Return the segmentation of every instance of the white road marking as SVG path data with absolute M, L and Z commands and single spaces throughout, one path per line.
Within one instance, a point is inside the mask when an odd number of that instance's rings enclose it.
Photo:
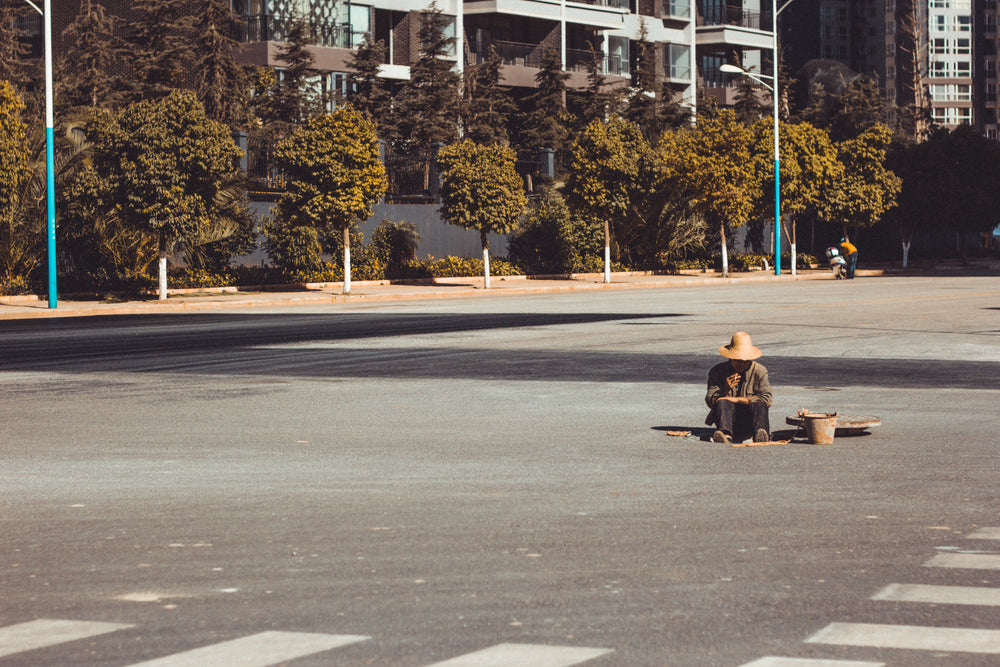
M 880 662 L 857 661 L 822 659 L 777 657 L 768 656 L 740 666 L 741 667 L 884 667 L 886 663 Z
M 872 600 L 968 605 L 991 606 L 1000 606 L 1000 588 L 906 584 L 890 584 L 871 597 Z
M 95 636 L 132 627 L 131 625 L 109 623 L 66 620 L 39 619 L 32 621 L 0 628 L 0 657 Z
M 966 536 L 969 539 L 987 539 L 1000 540 L 1000 527 L 984 527 Z
M 237 665 L 241 667 L 262 667 L 367 640 L 371 637 L 363 636 L 269 631 L 184 652 L 136 664 L 131 667 L 221 667 Z
M 992 630 L 856 623 L 832 623 L 806 640 L 807 643 L 815 643 L 854 646 L 991 654 L 1000 654 L 1000 631 Z
M 521 644 L 505 643 L 434 664 L 428 667 L 567 667 L 585 662 L 610 653 L 612 649 Z
M 939 554 L 923 565 L 927 567 L 942 567 L 951 568 L 974 569 L 995 570 L 1000 569 L 1000 554 L 973 554 L 949 552 Z

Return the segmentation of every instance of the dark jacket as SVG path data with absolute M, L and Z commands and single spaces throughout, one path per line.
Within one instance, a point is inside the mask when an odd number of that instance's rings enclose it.
M 750 368 L 743 375 L 743 379 L 735 395 L 739 397 L 746 397 L 751 402 L 763 402 L 766 406 L 770 407 L 772 403 L 772 392 L 769 382 L 767 369 L 760 363 L 752 360 Z M 709 372 L 707 392 L 705 399 L 709 408 L 713 408 L 720 397 L 728 395 L 726 378 L 735 372 L 728 360 L 713 367 Z M 706 421 L 709 425 L 714 422 Z

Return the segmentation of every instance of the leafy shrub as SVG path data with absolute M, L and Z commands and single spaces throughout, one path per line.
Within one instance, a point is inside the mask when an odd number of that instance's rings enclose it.
M 9 296 L 30 294 L 34 292 L 30 283 L 26 277 L 19 275 L 5 281 L 0 281 L 0 295 L 5 295 Z
M 369 246 L 377 259 L 384 267 L 384 273 L 388 276 L 395 276 L 402 272 L 407 265 L 415 260 L 421 238 L 415 225 L 407 221 L 397 221 L 386 219 L 374 230 Z

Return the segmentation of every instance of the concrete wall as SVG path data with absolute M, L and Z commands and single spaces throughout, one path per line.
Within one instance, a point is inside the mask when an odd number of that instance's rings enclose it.
M 440 258 L 450 256 L 474 258 L 482 258 L 481 242 L 479 233 L 445 223 L 440 217 L 437 204 L 379 204 L 374 209 L 374 215 L 360 226 L 367 244 L 377 226 L 385 219 L 410 222 L 415 225 L 421 238 L 417 258 L 424 259 L 429 257 Z M 508 247 L 506 235 L 489 234 L 490 257 L 506 256 Z M 267 256 L 262 249 L 250 255 L 235 259 L 233 263 L 247 265 L 259 265 L 267 263 Z M 265 202 L 252 202 L 251 210 L 255 215 L 261 217 L 268 216 L 273 204 Z

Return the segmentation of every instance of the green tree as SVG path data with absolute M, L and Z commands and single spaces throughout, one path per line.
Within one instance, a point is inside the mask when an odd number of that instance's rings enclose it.
M 349 100 L 353 107 L 366 114 L 375 122 L 380 137 L 388 142 L 395 140 L 394 121 L 391 105 L 391 94 L 383 77 L 379 75 L 380 69 L 386 58 L 386 48 L 383 41 L 372 41 L 371 36 L 366 33 L 364 40 L 350 56 L 347 64 L 348 68 Z
M 808 123 L 780 123 L 780 173 L 782 226 L 789 241 L 791 254 L 791 271 L 795 276 L 797 263 L 797 228 L 799 219 L 806 214 L 818 211 L 831 189 L 843 176 L 844 166 L 839 159 L 837 150 L 826 131 L 815 127 Z M 755 152 L 758 161 L 760 173 L 766 174 L 762 180 L 757 209 L 773 218 L 774 212 L 773 135 L 773 122 L 761 121 L 756 125 L 757 137 Z
M 0 172 L 0 293 L 5 294 L 16 278 L 25 278 L 40 255 L 41 234 L 32 234 L 38 231 L 22 214 L 21 207 L 23 190 L 28 178 L 28 158 L 27 129 L 21 118 L 25 105 L 8 81 L 0 81 L 0 161 L 5 167 Z M 31 240 L 32 235 L 37 236 L 37 240 Z
M 642 188 L 643 163 L 651 152 L 638 126 L 613 114 L 607 121 L 599 119 L 592 121 L 573 144 L 571 171 L 565 187 L 571 208 L 604 222 L 604 282 L 610 282 L 613 234 L 621 239 L 630 229 L 629 223 L 634 221 L 639 199 L 645 194 Z M 618 229 L 613 230 L 612 220 Z
M 219 223 L 219 193 L 240 176 L 236 163 L 240 153 L 225 126 L 207 118 L 194 93 L 176 91 L 161 100 L 133 103 L 116 114 L 98 112 L 93 129 L 94 157 L 92 168 L 84 180 L 83 189 L 97 205 L 103 204 L 104 224 L 139 239 L 138 247 L 148 246 L 146 239 L 155 239 L 159 263 L 159 299 L 166 299 L 168 254 L 176 244 L 193 245 L 218 235 L 211 230 Z
M 73 22 L 63 32 L 63 38 L 68 45 L 64 56 L 60 58 L 59 75 L 57 79 L 61 84 L 55 98 L 63 105 L 70 107 L 115 108 L 123 101 L 121 93 L 122 84 L 113 72 L 120 65 L 125 46 L 115 33 L 120 20 L 106 12 L 102 4 L 94 0 L 82 0 L 80 10 Z
M 159 99 L 173 91 L 185 88 L 194 65 L 192 42 L 192 31 L 194 20 L 188 0 L 136 0 L 132 8 L 135 12 L 128 40 L 138 83 L 138 95 L 143 99 Z
M 541 195 L 530 202 L 528 211 L 523 222 L 510 237 L 508 249 L 511 259 L 524 266 L 533 274 L 569 273 L 582 270 L 590 259 L 600 257 L 602 244 L 600 240 L 600 223 L 590 217 L 574 215 L 558 190 L 554 188 L 546 188 Z
M 463 92 L 463 125 L 465 136 L 477 143 L 484 145 L 508 143 L 508 125 L 516 108 L 507 89 L 501 86 L 503 61 L 492 44 L 483 62 L 467 70 Z
M 904 263 L 908 255 L 910 244 L 915 234 L 937 231 L 951 231 L 957 234 L 964 255 L 963 234 L 969 232 L 990 232 L 998 223 L 1000 204 L 1000 191 L 996 174 L 1000 172 L 1000 148 L 968 126 L 961 126 L 952 131 L 940 130 L 931 133 L 925 142 L 905 146 L 892 162 L 902 177 L 898 211 L 893 213 L 902 238 Z
M 20 26 L 19 18 L 33 11 L 28 4 L 11 0 L 0 1 L 0 81 L 8 81 L 20 95 L 28 87 L 31 79 L 30 72 L 25 63 L 25 58 L 29 51 L 28 35 Z
M 442 174 L 440 213 L 447 222 L 468 229 L 480 231 L 484 264 L 484 284 L 487 290 L 490 286 L 489 249 L 488 233 L 507 234 L 517 226 L 527 202 L 521 179 L 515 168 L 516 155 L 512 149 L 501 145 L 482 146 L 467 139 L 443 148 L 437 158 Z
M 820 207 L 821 217 L 831 223 L 839 226 L 844 238 L 850 240 L 850 229 L 870 228 L 880 221 L 894 207 L 901 188 L 901 179 L 887 168 L 887 152 L 892 140 L 892 133 L 884 123 L 870 127 L 855 138 L 837 143 L 838 156 L 843 168 L 839 176 L 825 192 Z M 955 193 L 949 193 L 949 199 L 955 197 Z M 954 173 L 953 168 L 945 171 Z
M 233 36 L 237 24 L 228 0 L 208 0 L 201 8 L 194 26 L 195 42 L 193 55 L 196 63 L 194 82 L 198 97 L 208 118 L 223 123 L 232 130 L 246 129 L 249 124 L 249 80 L 245 69 L 236 62 L 235 55 L 241 46 Z
M 733 106 L 737 119 L 742 123 L 749 126 L 756 124 L 762 117 L 764 109 L 759 96 L 759 86 L 750 76 L 739 76 L 736 81 L 736 91 Z
M 543 52 L 539 71 L 535 76 L 537 90 L 523 101 L 528 110 L 521 121 L 520 144 L 523 148 L 535 150 L 546 148 L 560 152 L 564 151 L 570 135 L 567 112 L 565 107 L 566 83 L 570 76 L 567 72 L 563 71 L 559 54 L 554 48 L 546 47 Z
M 453 68 L 453 61 L 447 58 L 454 47 L 455 39 L 447 37 L 445 32 L 452 19 L 444 14 L 435 2 L 425 11 L 420 13 L 420 27 L 418 34 L 420 53 L 417 61 L 410 67 L 410 79 L 397 96 L 395 101 L 397 109 L 398 135 L 416 150 L 428 151 L 434 143 L 451 144 L 457 139 L 461 100 L 459 90 L 461 80 Z
M 631 85 L 627 92 L 626 104 L 622 113 L 624 118 L 634 123 L 639 127 L 647 141 L 654 141 L 664 129 L 659 114 L 659 101 L 663 94 L 663 88 L 659 75 L 660 65 L 655 44 L 649 40 L 647 28 L 644 17 L 640 16 L 640 25 L 638 37 L 633 43 L 636 56 L 631 78 Z
M 315 67 L 315 58 L 309 48 L 313 40 L 310 28 L 303 20 L 299 19 L 292 22 L 284 45 L 277 51 L 276 60 L 283 64 L 280 77 L 276 77 L 276 81 L 271 91 L 271 97 L 258 113 L 266 125 L 276 128 L 275 136 L 284 138 L 293 131 L 295 127 L 306 123 L 309 119 L 325 112 L 328 101 L 318 83 L 320 73 Z
M 695 127 L 663 133 L 656 148 L 660 160 L 661 182 L 687 203 L 691 214 L 705 220 L 709 227 L 719 231 L 723 275 L 728 276 L 727 228 L 743 226 L 753 211 L 754 195 L 760 187 L 752 147 L 752 131 L 737 120 L 733 110 L 722 110 L 712 116 L 702 116 Z
M 870 76 L 859 76 L 848 83 L 836 104 L 830 123 L 829 134 L 834 141 L 840 141 L 856 137 L 872 126 L 885 123 L 886 117 L 884 104 L 876 80 Z
M 372 207 L 385 193 L 387 186 L 385 170 L 379 156 L 378 139 L 374 122 L 360 112 L 347 105 L 329 113 L 311 118 L 277 147 L 276 162 L 287 180 L 287 188 L 277 205 L 274 218 L 299 241 L 309 245 L 310 239 L 340 231 L 343 240 L 344 294 L 351 290 L 350 231 L 373 214 Z
M 573 96 L 577 98 L 576 108 L 576 125 L 581 131 L 592 121 L 597 119 L 604 120 L 611 112 L 615 111 L 621 100 L 621 91 L 609 84 L 604 73 L 604 60 L 605 54 L 595 46 L 594 42 L 588 41 L 587 57 L 585 63 L 587 78 L 587 86 Z

